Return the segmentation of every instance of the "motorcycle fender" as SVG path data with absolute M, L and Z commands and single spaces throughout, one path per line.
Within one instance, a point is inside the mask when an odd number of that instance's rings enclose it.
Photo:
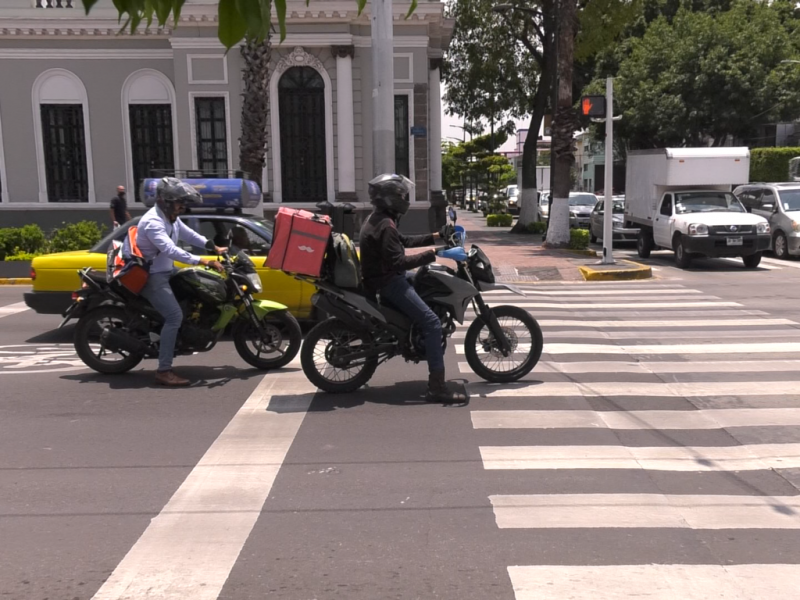
M 259 320 L 271 312 L 279 311 L 288 309 L 288 307 L 280 303 L 268 300 L 253 300 L 253 307 Z
M 220 331 L 224 329 L 237 314 L 237 308 L 231 304 L 226 304 L 220 307 L 221 313 L 217 321 L 212 327 L 212 331 Z

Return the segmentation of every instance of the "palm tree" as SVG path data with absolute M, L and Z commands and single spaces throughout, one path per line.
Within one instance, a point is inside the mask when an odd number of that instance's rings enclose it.
M 272 49 L 270 37 L 268 34 L 263 40 L 247 39 L 240 49 L 245 64 L 242 70 L 244 88 L 242 106 L 239 166 L 252 179 L 261 184 L 268 142 L 269 102 L 269 71 Z

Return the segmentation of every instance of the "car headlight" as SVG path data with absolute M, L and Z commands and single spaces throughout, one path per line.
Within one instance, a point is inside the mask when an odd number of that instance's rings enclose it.
M 792 229 L 796 232 L 800 232 L 800 222 L 792 220 Z
M 622 229 L 624 224 L 621 222 L 617 221 L 613 221 L 612 224 L 612 228 L 615 229 Z
M 756 230 L 758 234 L 766 234 L 770 233 L 770 227 L 769 223 L 763 222 L 765 223 L 758 223 L 756 227 Z
M 688 230 L 689 235 L 708 235 L 708 226 L 705 224 L 699 223 L 697 224 L 690 224 Z
M 256 293 L 260 293 L 264 290 L 259 276 L 257 273 L 251 273 L 246 276 L 252 287 L 252 290 Z
M 573 218 L 577 218 L 578 214 L 570 210 L 570 217 Z

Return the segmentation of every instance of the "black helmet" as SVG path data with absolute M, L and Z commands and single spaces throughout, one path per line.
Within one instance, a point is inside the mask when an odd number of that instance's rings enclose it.
M 410 204 L 410 197 L 413 193 L 416 185 L 410 180 L 403 176 L 395 174 L 382 174 L 370 181 L 368 185 L 369 194 L 372 204 L 377 208 L 385 210 L 393 214 L 398 217 L 403 215 L 409 210 Z
M 156 190 L 156 204 L 163 210 L 171 209 L 176 204 L 182 204 L 187 207 L 203 204 L 203 199 L 199 192 L 192 186 L 174 177 L 165 177 L 158 182 Z

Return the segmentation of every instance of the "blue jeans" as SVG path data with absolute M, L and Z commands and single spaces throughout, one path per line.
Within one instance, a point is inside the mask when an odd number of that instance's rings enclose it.
M 161 315 L 165 319 L 160 335 L 158 371 L 163 372 L 171 370 L 177 336 L 183 319 L 182 311 L 169 283 L 173 272 L 161 272 L 157 273 L 151 273 L 146 284 L 141 293 Z
M 392 279 L 380 289 L 381 302 L 399 311 L 411 319 L 413 323 L 421 329 L 424 335 L 426 358 L 430 371 L 444 371 L 444 351 L 442 347 L 442 334 L 441 321 L 419 296 L 414 289 L 406 276 L 398 275 Z

